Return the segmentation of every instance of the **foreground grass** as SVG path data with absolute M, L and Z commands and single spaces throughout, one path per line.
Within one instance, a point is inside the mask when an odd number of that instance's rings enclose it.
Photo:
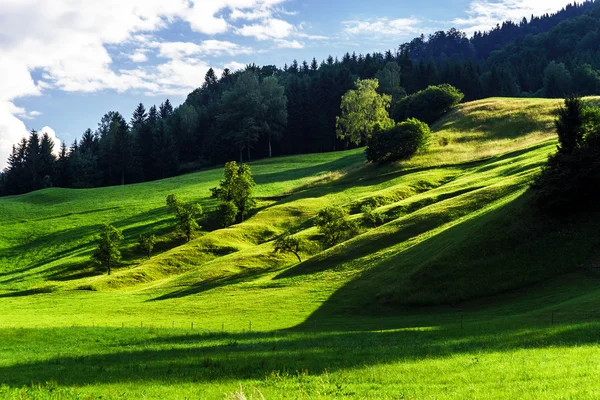
M 221 230 L 209 216 L 214 203 L 208 192 L 222 176 L 219 168 L 166 180 L 129 186 L 83 190 L 49 189 L 0 201 L 0 398 L 226 398 L 283 398 L 596 398 L 599 394 L 594 383 L 599 349 L 594 337 L 600 315 L 597 267 L 600 232 L 596 229 L 600 216 L 592 214 L 566 221 L 549 220 L 529 208 L 528 184 L 556 147 L 552 124 L 558 100 L 491 99 L 465 104 L 435 125 L 433 148 L 405 163 L 383 167 L 365 164 L 362 150 L 274 159 L 252 163 L 260 205 L 249 221 Z M 319 236 L 311 220 L 323 206 L 345 205 L 357 221 L 365 203 L 374 203 L 389 222 L 377 228 L 364 227 L 360 235 L 338 246 L 303 254 L 304 262 L 273 253 L 273 239 L 287 230 L 316 242 Z M 96 230 L 101 222 L 110 222 L 125 231 L 124 262 L 109 278 L 88 263 Z M 189 244 L 176 238 L 164 202 L 169 192 L 199 203 L 210 213 L 202 233 Z M 159 238 L 156 254 L 148 261 L 133 246 L 139 233 L 155 233 Z

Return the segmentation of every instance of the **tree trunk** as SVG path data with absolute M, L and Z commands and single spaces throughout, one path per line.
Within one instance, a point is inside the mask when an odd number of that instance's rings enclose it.
M 301 258 L 297 252 L 294 252 L 294 255 L 298 258 L 299 262 L 302 262 Z
M 244 162 L 243 161 L 243 146 L 240 146 L 239 153 L 240 159 L 240 163 Z
M 112 275 L 111 274 L 111 271 L 110 260 L 108 260 L 107 266 L 108 272 L 108 276 Z
M 121 184 L 122 186 L 125 185 L 125 174 L 124 170 L 122 170 L 121 177 Z
M 247 151 L 248 161 L 252 160 L 251 159 L 250 154 L 250 137 L 248 136 L 247 142 L 248 140 L 247 147 Z
M 271 133 L 269 132 L 268 142 L 269 150 L 269 158 L 272 158 L 272 150 L 271 137 Z

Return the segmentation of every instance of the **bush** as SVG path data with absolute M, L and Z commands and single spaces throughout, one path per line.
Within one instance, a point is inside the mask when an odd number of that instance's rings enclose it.
M 231 201 L 224 201 L 219 204 L 218 209 L 218 213 L 220 222 L 223 227 L 228 227 L 234 224 L 236 220 L 236 218 L 239 213 L 237 206 Z
M 377 227 L 385 223 L 385 215 L 379 212 L 375 211 L 373 207 L 368 205 L 366 205 L 361 208 L 361 212 L 363 213 L 363 225 L 371 227 Z
M 356 223 L 350 220 L 348 211 L 344 208 L 331 206 L 324 209 L 319 212 L 316 218 L 316 224 L 320 233 L 324 236 L 324 240 L 327 245 L 332 246 L 336 245 L 354 236 L 358 231 L 358 227 Z
M 389 129 L 385 129 L 377 128 L 367 143 L 366 156 L 368 161 L 375 162 L 382 164 L 410 158 L 417 152 L 427 148 L 431 138 L 431 132 L 427 124 L 418 120 L 413 118 L 397 124 L 393 127 Z
M 396 103 L 391 114 L 392 118 L 396 121 L 402 121 L 409 118 L 416 118 L 429 124 L 432 124 L 459 104 L 464 99 L 464 94 L 454 87 L 447 84 L 443 84 L 438 86 L 430 86 L 426 89 L 413 94 L 404 98 Z

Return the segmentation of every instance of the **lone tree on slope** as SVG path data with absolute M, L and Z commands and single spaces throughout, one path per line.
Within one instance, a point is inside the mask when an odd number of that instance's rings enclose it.
M 103 224 L 100 229 L 100 233 L 98 237 L 98 246 L 92 256 L 92 260 L 107 268 L 107 275 L 111 275 L 111 265 L 120 261 L 121 259 L 121 253 L 118 247 L 118 242 L 124 239 L 122 232 L 111 225 L 107 224 Z
M 138 241 L 138 245 L 139 249 L 143 251 L 147 256 L 148 260 L 149 258 L 150 260 L 152 251 L 156 243 L 156 236 L 154 235 L 143 235 L 143 234 L 139 236 Z
M 177 225 L 177 229 L 180 234 L 185 237 L 188 242 L 191 240 L 193 234 L 201 228 L 197 221 L 203 215 L 203 210 L 199 204 L 185 204 L 173 194 L 167 196 L 167 207 L 176 214 L 178 218 Z

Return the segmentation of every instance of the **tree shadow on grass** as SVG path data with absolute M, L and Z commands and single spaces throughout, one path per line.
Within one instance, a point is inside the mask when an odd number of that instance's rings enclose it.
M 443 327 L 431 330 L 389 330 L 383 331 L 299 333 L 295 332 L 179 335 L 154 333 L 137 330 L 71 328 L 39 330 L 20 329 L 19 341 L 34 340 L 43 334 L 51 343 L 44 343 L 40 359 L 0 365 L 0 383 L 14 387 L 51 381 L 64 386 L 79 386 L 124 383 L 143 384 L 147 382 L 183 383 L 190 382 L 206 383 L 242 379 L 265 380 L 274 374 L 292 379 L 301 371 L 316 375 L 386 364 L 464 356 L 467 363 L 475 355 L 480 358 L 490 353 L 523 349 L 540 349 L 588 345 L 596 345 L 600 323 L 593 323 L 558 326 L 550 328 L 525 329 L 507 326 L 494 329 Z M 60 349 L 68 348 L 71 343 L 78 343 L 74 355 L 61 355 L 44 359 L 44 352 L 60 353 L 51 340 L 61 341 Z M 81 350 L 81 337 L 91 340 L 89 347 Z M 122 347 L 93 344 L 94 338 L 105 344 L 114 343 Z
M 205 292 L 212 289 L 224 286 L 231 285 L 247 281 L 250 279 L 257 279 L 278 269 L 278 267 L 273 267 L 269 268 L 263 269 L 250 268 L 246 269 L 241 272 L 229 275 L 206 279 L 198 283 L 185 287 L 185 289 L 177 290 L 149 300 L 147 301 L 158 301 L 185 297 Z

